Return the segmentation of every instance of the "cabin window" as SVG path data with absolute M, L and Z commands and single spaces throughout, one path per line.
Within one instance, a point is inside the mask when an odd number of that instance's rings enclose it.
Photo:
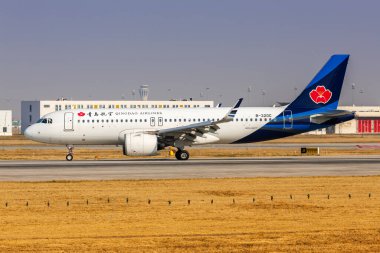
M 144 122 L 147 122 L 147 119 L 144 119 Z
M 140 119 L 140 122 L 142 122 L 142 119 Z

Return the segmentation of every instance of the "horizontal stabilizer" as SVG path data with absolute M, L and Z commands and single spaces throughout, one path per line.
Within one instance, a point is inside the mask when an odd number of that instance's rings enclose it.
M 310 116 L 310 122 L 313 123 L 317 124 L 321 124 L 331 119 L 338 118 L 336 117 L 348 116 L 354 114 L 353 112 L 344 110 L 331 110 L 333 111 L 324 112 L 326 113 L 317 114 Z

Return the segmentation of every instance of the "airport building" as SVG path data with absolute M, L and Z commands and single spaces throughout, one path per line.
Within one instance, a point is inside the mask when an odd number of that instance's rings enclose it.
M 327 129 L 327 133 L 344 134 L 380 134 L 380 106 L 341 106 L 337 109 L 342 110 L 346 110 L 355 112 L 356 118 L 350 121 L 345 122 L 332 127 Z
M 0 110 L 0 136 L 12 136 L 12 111 L 10 110 Z
M 21 132 L 23 133 L 28 126 L 34 123 L 43 116 L 49 113 L 56 111 L 74 109 L 102 109 L 109 108 L 107 109 L 143 108 L 186 108 L 209 107 L 214 107 L 214 101 L 203 101 L 183 100 L 157 101 L 108 101 L 78 101 L 63 99 L 59 99 L 57 100 L 29 101 L 21 101 Z M 143 93 L 144 97 L 147 93 Z
M 345 110 L 355 112 L 356 118 L 350 121 L 335 125 L 330 127 L 326 129 L 321 129 L 309 132 L 306 134 L 380 134 L 380 106 L 339 106 L 337 110 Z

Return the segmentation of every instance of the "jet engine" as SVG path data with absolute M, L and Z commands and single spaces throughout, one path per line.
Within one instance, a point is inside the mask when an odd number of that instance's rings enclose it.
M 124 155 L 131 156 L 143 156 L 156 155 L 157 153 L 157 136 L 153 134 L 148 134 L 141 132 L 137 132 L 133 133 L 126 133 L 125 135 L 123 147 L 123 151 Z

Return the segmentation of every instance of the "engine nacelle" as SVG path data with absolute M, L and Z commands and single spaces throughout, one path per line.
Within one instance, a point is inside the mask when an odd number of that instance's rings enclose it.
M 123 151 L 124 155 L 131 156 L 145 156 L 156 155 L 157 153 L 157 136 L 153 134 L 148 134 L 140 132 L 135 133 L 131 132 L 132 133 L 125 133 L 124 143 L 123 147 Z

